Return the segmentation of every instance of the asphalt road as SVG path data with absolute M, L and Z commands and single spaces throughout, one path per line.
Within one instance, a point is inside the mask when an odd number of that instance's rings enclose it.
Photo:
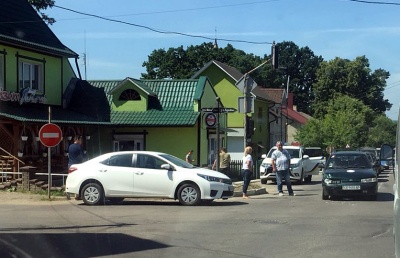
M 155 200 L 127 199 L 121 204 L 91 207 L 86 206 L 80 201 L 63 199 L 51 201 L 25 197 L 11 193 L 0 193 L 3 203 L 0 207 L 0 257 L 242 257 L 372 257 L 394 257 L 394 246 L 392 233 L 393 221 L 393 197 L 392 193 L 393 177 L 389 172 L 383 172 L 379 179 L 379 195 L 377 201 L 366 201 L 361 199 L 349 200 L 325 201 L 321 199 L 320 176 L 315 177 L 310 184 L 294 185 L 295 197 L 277 195 L 276 185 L 270 184 L 266 185 L 268 194 L 254 196 L 247 200 L 237 197 L 225 201 L 221 200 L 216 201 L 207 206 L 185 207 L 172 200 Z

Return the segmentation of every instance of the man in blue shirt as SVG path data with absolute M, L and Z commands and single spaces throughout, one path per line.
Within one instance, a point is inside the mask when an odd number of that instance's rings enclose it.
M 271 156 L 272 162 L 272 166 L 273 172 L 277 173 L 276 174 L 277 188 L 278 188 L 279 196 L 283 196 L 282 183 L 282 179 L 284 178 L 286 183 L 287 189 L 290 196 L 296 196 L 293 192 L 291 184 L 289 171 L 290 165 L 290 159 L 291 159 L 290 155 L 287 150 L 283 150 L 283 144 L 280 140 L 276 144 L 277 149 L 273 152 Z

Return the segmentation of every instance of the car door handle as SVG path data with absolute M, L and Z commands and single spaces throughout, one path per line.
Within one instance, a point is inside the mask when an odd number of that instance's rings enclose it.
M 107 172 L 107 169 L 102 169 L 104 170 L 99 170 L 99 172 Z
M 134 174 L 139 175 L 143 175 L 145 173 L 143 172 L 137 172 Z

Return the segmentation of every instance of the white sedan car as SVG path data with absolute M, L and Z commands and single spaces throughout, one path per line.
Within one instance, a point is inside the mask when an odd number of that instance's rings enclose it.
M 225 175 L 221 173 L 207 169 L 196 167 L 178 158 L 168 154 L 158 152 L 142 151 L 127 151 L 123 152 L 117 152 L 107 153 L 80 164 L 71 165 L 66 182 L 66 194 L 77 194 L 88 205 L 95 205 L 102 204 L 107 200 L 113 203 L 121 202 L 125 198 L 145 197 L 152 198 L 165 198 L 178 199 L 182 205 L 195 205 L 201 203 L 209 203 L 216 199 L 227 199 L 233 196 L 234 190 L 231 179 Z

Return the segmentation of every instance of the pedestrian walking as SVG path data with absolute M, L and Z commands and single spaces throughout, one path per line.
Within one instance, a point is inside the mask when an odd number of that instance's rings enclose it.
M 245 148 L 244 152 L 242 169 L 243 185 L 243 191 L 242 189 L 243 195 L 243 199 L 248 199 L 249 197 L 247 193 L 248 186 L 249 186 L 252 174 L 252 172 L 253 160 L 251 155 L 252 151 L 252 148 L 249 146 Z
M 229 152 L 228 154 L 226 148 L 222 147 L 219 154 L 219 158 L 220 160 L 219 165 L 219 169 L 218 171 L 225 174 L 226 175 L 228 175 L 230 170 L 230 164 L 231 158 Z M 216 169 L 217 164 L 217 160 L 216 158 L 212 167 L 212 170 Z
M 276 174 L 277 188 L 279 196 L 283 196 L 284 194 L 282 187 L 282 179 L 284 179 L 286 183 L 287 189 L 288 192 L 290 196 L 295 196 L 291 184 L 289 171 L 290 165 L 290 161 L 291 157 L 288 151 L 284 149 L 283 148 L 283 144 L 280 140 L 276 144 L 277 149 L 273 152 L 271 156 L 272 162 L 272 166 L 273 172 L 277 173 Z

